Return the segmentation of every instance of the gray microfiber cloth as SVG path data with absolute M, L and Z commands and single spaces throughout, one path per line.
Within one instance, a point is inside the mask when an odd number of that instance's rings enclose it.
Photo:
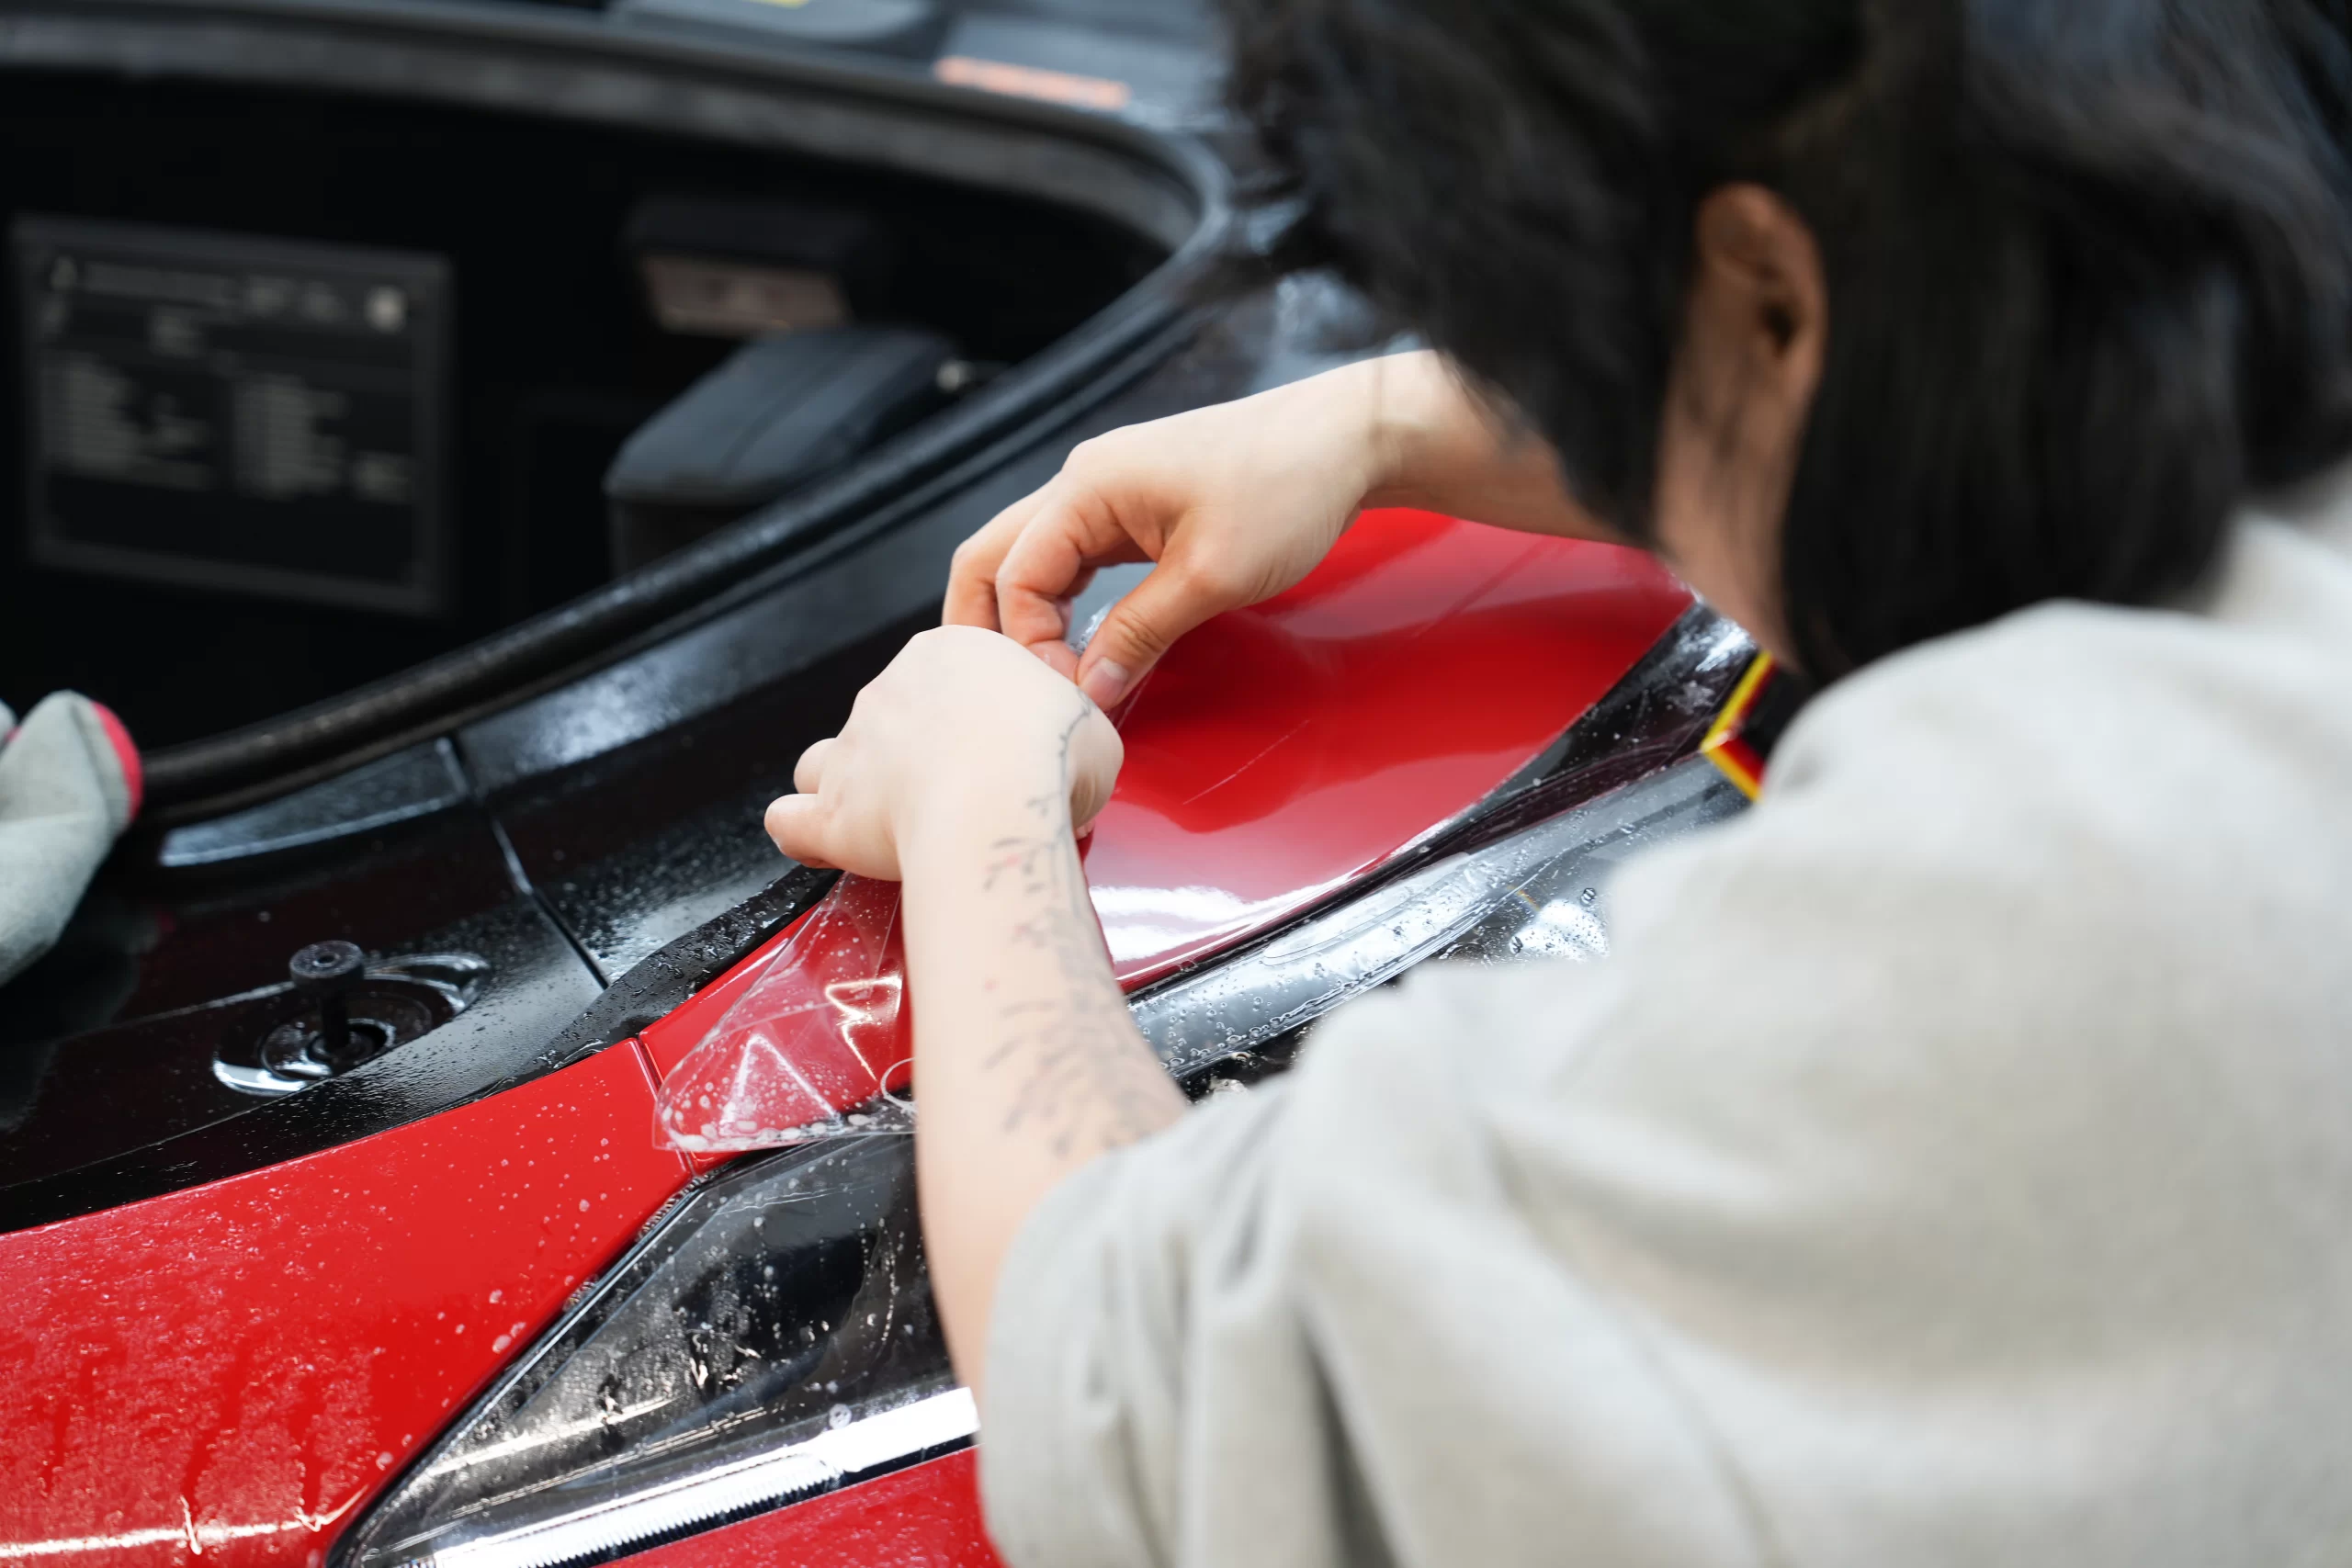
M 14 728 L 0 750 L 0 985 L 14 977 L 54 945 L 93 875 L 139 807 L 141 784 L 138 752 L 111 712 L 78 694 L 59 692 L 40 702 L 18 727 L 0 705 L 0 735 Z

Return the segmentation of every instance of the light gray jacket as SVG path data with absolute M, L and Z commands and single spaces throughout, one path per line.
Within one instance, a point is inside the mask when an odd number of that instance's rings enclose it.
M 1328 1022 L 1288 1082 L 1216 1102 L 1065 1182 L 1025 1225 L 995 1303 L 982 1458 L 989 1526 L 1017 1568 L 1356 1563 L 1827 1568 L 2292 1568 L 2352 1562 L 2352 510 L 2343 491 L 2311 497 L 2295 521 L 2245 516 L 2212 592 L 2177 612 L 2050 604 L 1891 658 L 1831 689 L 1792 727 L 1753 812 L 1635 863 L 1614 886 L 1613 954 L 1600 964 L 1424 975 Z

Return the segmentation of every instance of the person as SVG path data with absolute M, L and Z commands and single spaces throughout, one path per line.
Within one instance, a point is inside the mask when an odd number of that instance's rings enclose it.
M 1430 346 L 1089 442 L 956 558 L 943 626 L 911 641 L 768 816 L 786 853 L 902 882 L 922 1110 L 916 1161 L 933 1279 L 956 1365 L 979 1399 L 989 1526 L 1012 1564 L 2120 1564 L 2336 1563 L 2352 1545 L 2352 45 L 2331 0 L 1230 0 L 1233 101 L 1261 138 L 1273 267 L 1330 267 Z M 1131 1027 L 1102 954 L 1071 840 L 1112 787 L 1120 745 L 1102 713 L 1190 626 L 1298 581 L 1363 506 L 1405 502 L 1513 528 L 1642 545 L 1822 688 L 1785 735 L 1755 808 L 1625 869 L 1605 963 L 1425 974 L 1326 1021 L 1285 1080 L 1189 1110 Z M 1069 600 L 1102 564 L 1156 562 L 1077 659 L 1061 642 Z

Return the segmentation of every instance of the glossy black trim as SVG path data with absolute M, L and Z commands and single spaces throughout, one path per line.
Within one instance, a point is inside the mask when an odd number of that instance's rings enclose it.
M 718 918 L 680 936 L 633 967 L 539 1054 L 540 1070 L 555 1070 L 628 1038 L 674 1010 L 695 993 L 775 936 L 831 887 L 840 874 L 796 865 L 768 888 Z
M 1259 1058 L 1332 1010 L 1429 963 L 1518 961 L 1532 953 L 1588 955 L 1596 950 L 1584 927 L 1549 923 L 1547 913 L 1566 895 L 1606 946 L 1605 887 L 1616 865 L 1651 844 L 1674 840 L 1747 808 L 1747 798 L 1707 761 L 1690 756 L 1484 846 L 1438 860 L 1411 880 L 1370 881 L 1365 890 L 1135 998 L 1133 1020 L 1170 1073 L 1188 1088 L 1232 1060 Z
M 567 939 L 535 899 L 526 897 L 435 942 L 440 946 L 498 948 L 478 933 L 484 923 L 504 926 L 529 947 L 541 974 L 535 987 L 502 953 L 501 982 L 463 1020 L 340 1077 L 115 1158 L 0 1190 L 0 1233 L 45 1224 L 220 1179 L 329 1148 L 496 1093 L 614 1044 L 673 1009 L 773 935 L 822 895 L 837 874 L 796 867 L 764 892 L 646 958 L 582 1010 L 579 998 L 595 986 Z
M 950 87 L 875 60 L 795 51 L 757 39 L 574 13 L 401 0 L 7 0 L 0 5 L 0 67 L 109 69 L 231 82 L 286 82 L 613 122 L 901 168 L 1060 202 L 1119 221 L 1175 249 L 1160 269 L 1080 329 L 950 412 L 906 434 L 838 478 L 558 609 L 387 680 L 258 726 L 159 752 L 149 760 L 149 800 L 168 822 L 253 804 L 367 761 L 600 663 L 628 638 L 937 476 L 1016 425 L 1057 423 L 1112 390 L 1096 384 L 1141 355 L 1163 357 L 1192 334 L 1182 288 L 1215 254 L 1229 221 L 1225 166 L 1202 144 L 1102 117 Z
M 471 793 L 448 739 L 422 741 L 322 782 L 248 808 L 167 831 L 157 851 L 156 863 L 166 870 L 222 863 L 314 846 L 437 813 L 466 802 Z
M 1694 603 L 1624 677 L 1549 748 L 1469 812 L 1418 846 L 1412 863 L 1481 846 L 1676 762 L 1694 752 L 1755 655 L 1755 645 L 1744 630 L 1704 604 Z

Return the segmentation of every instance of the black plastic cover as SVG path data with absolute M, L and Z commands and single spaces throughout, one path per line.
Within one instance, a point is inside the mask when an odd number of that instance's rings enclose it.
M 660 196 L 641 200 L 631 211 L 623 238 L 624 248 L 635 256 L 666 254 L 723 258 L 817 269 L 858 285 L 869 282 L 892 261 L 890 239 L 870 213 L 805 203 L 706 196 Z
M 939 370 L 953 356 L 954 345 L 937 334 L 911 328 L 849 327 L 777 334 L 747 344 L 629 437 L 606 476 L 615 570 L 630 570 L 825 474 L 920 416 L 940 400 Z

